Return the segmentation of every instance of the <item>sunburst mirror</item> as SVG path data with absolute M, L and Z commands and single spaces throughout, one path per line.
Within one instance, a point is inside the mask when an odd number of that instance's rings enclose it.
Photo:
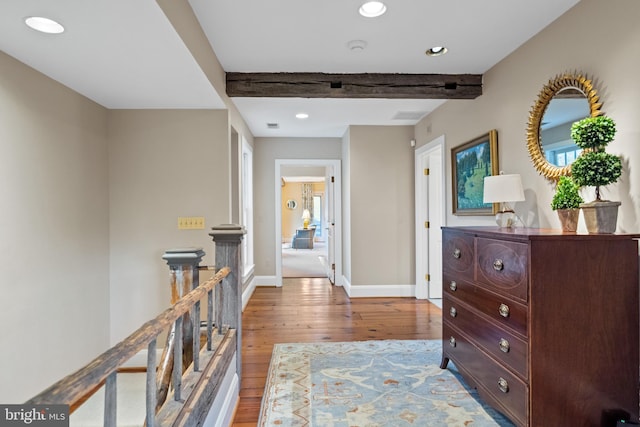
M 550 80 L 542 89 L 530 112 L 527 130 L 527 146 L 533 165 L 540 174 L 551 180 L 557 180 L 560 176 L 571 175 L 571 164 L 581 152 L 573 143 L 570 136 L 570 128 L 572 123 L 588 116 L 594 117 L 601 114 L 600 109 L 602 105 L 591 81 L 581 74 L 577 73 L 564 73 Z

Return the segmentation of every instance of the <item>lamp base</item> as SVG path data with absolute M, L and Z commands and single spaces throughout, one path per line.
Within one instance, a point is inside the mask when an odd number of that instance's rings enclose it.
M 495 217 L 497 225 L 501 228 L 514 228 L 516 223 L 517 217 L 514 211 L 504 211 L 502 212 L 498 212 Z
M 306 219 L 304 219 L 303 222 L 303 227 L 304 229 L 308 229 L 308 228 L 310 221 Z

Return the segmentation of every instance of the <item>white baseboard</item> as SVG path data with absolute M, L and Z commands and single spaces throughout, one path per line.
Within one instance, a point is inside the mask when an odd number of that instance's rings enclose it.
M 343 286 L 347 294 L 351 298 L 374 297 L 416 297 L 416 288 L 415 284 L 380 285 L 352 285 L 347 278 L 343 276 L 342 279 Z
M 254 279 L 256 288 L 258 286 L 276 286 L 276 277 L 274 276 L 255 276 Z
M 214 401 L 204 422 L 202 427 L 227 427 L 232 424 L 236 405 L 239 399 L 239 383 L 238 376 L 236 372 L 236 356 L 234 356 L 222 382 L 220 392 Z
M 253 277 L 245 289 L 242 294 L 242 311 L 244 312 L 245 308 L 254 292 L 256 287 L 256 281 L 255 277 Z

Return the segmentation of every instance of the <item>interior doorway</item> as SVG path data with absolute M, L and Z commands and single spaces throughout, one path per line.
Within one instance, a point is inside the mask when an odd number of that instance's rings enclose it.
M 416 266 L 416 299 L 442 299 L 442 248 L 441 227 L 445 225 L 446 218 L 445 175 L 444 153 L 445 141 L 444 136 L 440 136 L 427 144 L 417 149 L 415 155 L 415 170 Z
M 311 278 L 326 277 L 326 266 L 328 262 L 327 239 L 327 220 L 326 205 L 324 201 L 326 188 L 325 167 L 318 167 L 282 166 L 282 176 L 281 191 L 283 203 L 281 220 L 282 228 L 282 270 L 283 278 Z
M 320 252 L 323 259 L 323 276 L 329 278 L 335 285 L 341 285 L 342 269 L 341 261 L 340 164 L 340 160 L 308 159 L 277 159 L 275 167 L 276 182 L 275 193 L 276 197 L 275 236 L 276 286 L 282 286 L 283 272 L 283 259 L 289 255 L 302 255 L 309 252 L 308 233 L 302 225 L 304 210 L 309 211 L 309 227 L 319 234 L 315 239 L 319 244 L 312 247 L 316 254 L 309 255 L 317 257 Z M 282 189 L 288 181 L 295 190 L 292 196 Z M 321 187 L 323 191 L 314 191 L 312 182 L 323 182 L 315 190 Z M 293 248 L 291 241 L 299 233 L 297 248 Z M 296 182 L 310 184 L 303 190 L 301 185 L 292 185 Z

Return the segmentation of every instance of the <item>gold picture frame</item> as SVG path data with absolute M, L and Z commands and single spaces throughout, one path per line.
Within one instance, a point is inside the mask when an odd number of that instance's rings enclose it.
M 484 177 L 499 174 L 498 155 L 498 145 L 497 130 L 494 129 L 479 137 L 457 147 L 451 148 L 452 172 L 452 206 L 454 215 L 495 215 L 498 211 L 499 203 L 483 203 Z

